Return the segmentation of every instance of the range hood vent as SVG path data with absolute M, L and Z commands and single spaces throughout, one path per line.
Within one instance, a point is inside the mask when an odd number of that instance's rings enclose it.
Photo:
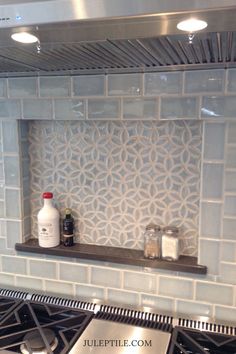
M 226 32 L 202 33 L 196 34 L 191 44 L 187 35 L 180 35 L 164 36 L 149 38 L 104 40 L 96 41 L 73 43 L 42 44 L 40 53 L 37 52 L 36 46 L 16 45 L 13 47 L 2 47 L 0 53 L 0 73 L 32 75 L 37 74 L 77 74 L 131 72 L 143 72 L 169 70 L 182 70 L 202 68 L 223 67 L 235 66 L 236 62 L 236 32 Z

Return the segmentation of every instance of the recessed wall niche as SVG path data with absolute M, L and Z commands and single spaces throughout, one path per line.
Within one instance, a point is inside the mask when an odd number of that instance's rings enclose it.
M 150 221 L 163 225 L 178 225 L 181 229 L 181 254 L 196 256 L 197 250 L 200 186 L 200 177 L 202 124 L 198 121 L 165 121 L 161 122 L 145 121 L 79 121 L 31 121 L 20 123 L 23 136 L 21 140 L 22 152 L 25 211 L 31 209 L 31 235 L 37 238 L 37 229 L 36 216 L 42 204 L 41 195 L 44 190 L 53 191 L 55 203 L 62 215 L 66 207 L 72 208 L 76 223 L 76 238 L 77 242 L 136 249 L 143 249 L 143 230 Z

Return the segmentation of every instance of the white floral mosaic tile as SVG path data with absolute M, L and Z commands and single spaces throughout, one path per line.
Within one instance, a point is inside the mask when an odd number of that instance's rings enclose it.
M 181 227 L 181 253 L 191 255 L 197 255 L 198 222 L 199 214 L 201 139 L 202 122 L 178 121 L 154 122 L 149 121 L 115 122 L 99 122 L 31 121 L 29 134 L 30 146 L 31 200 L 33 236 L 37 237 L 36 215 L 42 203 L 41 198 L 41 193 L 46 190 L 54 193 L 56 204 L 62 214 L 65 207 L 71 207 L 76 220 L 77 240 L 83 243 L 89 243 L 139 249 L 143 249 L 143 230 L 150 220 L 163 226 L 169 224 Z

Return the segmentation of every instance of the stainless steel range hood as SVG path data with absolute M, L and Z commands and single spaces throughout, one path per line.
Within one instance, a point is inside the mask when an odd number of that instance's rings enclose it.
M 204 1 L 186 0 L 175 1 L 171 0 L 48 0 L 35 1 L 23 0 L 0 0 L 0 76 L 13 76 L 32 75 L 100 73 L 115 72 L 139 72 L 217 67 L 228 67 L 236 65 L 236 0 L 208 0 Z M 190 17 L 195 17 L 208 21 L 208 27 L 204 30 L 196 33 L 192 43 L 189 42 L 188 33 L 182 33 L 176 28 L 177 22 Z M 14 42 L 10 37 L 12 32 L 27 31 L 37 35 L 40 41 L 40 53 L 37 49 L 38 43 L 25 45 Z

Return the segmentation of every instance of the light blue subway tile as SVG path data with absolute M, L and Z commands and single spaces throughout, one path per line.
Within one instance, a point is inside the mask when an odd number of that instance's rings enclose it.
M 233 286 L 220 285 L 218 284 L 213 283 L 201 282 L 197 281 L 196 284 L 196 300 L 198 300 L 208 302 L 212 304 L 233 305 L 233 296 L 234 292 L 233 290 Z
M 207 316 L 211 317 L 212 315 L 212 305 L 199 302 L 195 301 L 189 301 L 177 300 L 176 303 L 176 311 L 179 315 L 182 314 L 198 316 Z
M 20 274 L 26 274 L 27 270 L 26 263 L 27 265 L 27 260 L 24 258 L 20 258 L 13 256 L 2 256 L 2 268 L 3 272 L 9 273 Z
M 129 99 L 124 99 L 123 104 L 123 118 L 126 119 L 158 119 L 158 103 L 157 99 L 153 98 L 131 98 Z
M 83 76 L 73 77 L 73 95 L 76 96 L 102 96 L 104 95 L 105 87 L 105 76 L 101 75 L 94 75 L 96 76 L 90 75 L 92 76 Z
M 100 285 L 118 288 L 122 287 L 121 286 L 121 275 L 120 271 L 109 269 L 104 268 L 100 268 L 92 267 L 91 270 L 91 283 L 96 285 Z
M 228 122 L 227 138 L 227 142 L 230 143 L 231 143 L 235 144 L 236 142 L 236 122 Z
M 221 262 L 220 269 L 220 279 L 225 283 L 231 284 L 235 284 L 236 286 L 236 263 L 227 263 Z
M 4 200 L 5 199 L 4 190 L 4 184 L 0 182 L 0 200 Z
M 15 279 L 14 275 L 5 274 L 1 273 L 0 276 L 0 280 L 1 288 L 5 288 L 7 285 L 10 286 L 14 286 L 15 284 Z
M 213 160 L 223 160 L 224 158 L 224 153 L 225 131 L 225 124 L 215 123 L 205 123 L 205 127 L 204 148 L 204 159 Z
M 0 237 L 0 249 L 1 251 L 6 249 L 7 248 L 6 245 L 6 241 L 7 241 L 5 237 Z
M 192 299 L 193 297 L 193 283 L 192 281 L 178 278 L 171 278 L 160 276 L 159 281 L 159 294 L 173 297 L 178 298 L 188 299 Z
M 88 282 L 88 267 L 80 265 L 76 265 L 72 263 L 71 264 L 63 263 L 59 263 L 59 278 L 62 280 L 80 283 L 84 283 Z
M 235 92 L 236 90 L 236 71 L 233 67 L 232 69 L 228 69 L 228 75 L 227 90 L 230 92 Z
M 221 217 L 222 205 L 218 203 L 209 203 L 205 202 L 201 204 L 201 236 L 204 237 L 216 238 L 220 238 L 221 230 Z
M 172 312 L 175 310 L 174 307 L 174 299 L 172 298 L 157 296 L 145 294 L 141 294 L 141 306 L 143 306 L 151 308 L 156 310 L 160 312 L 162 311 L 165 312 Z
M 5 156 L 4 159 L 5 180 L 5 182 L 6 186 L 17 187 L 20 185 L 19 166 L 19 158 L 16 156 Z
M 226 168 L 236 168 L 236 146 L 228 146 L 226 150 L 227 150 L 226 153 Z
M 22 177 L 25 178 L 27 178 L 28 180 L 29 176 L 30 160 L 28 159 L 23 159 L 21 162 L 22 173 Z
M 110 99 L 89 99 L 88 102 L 88 119 L 118 119 L 120 115 L 120 103 L 119 99 L 114 99 L 108 98 Z
M 236 309 L 235 307 L 215 306 L 215 317 L 218 323 L 220 320 L 228 322 L 232 322 L 232 323 L 235 327 Z
M 9 83 L 9 96 L 12 97 L 16 97 L 23 98 L 28 97 L 26 98 L 32 97 L 36 97 L 37 95 L 37 78 L 10 78 L 8 79 Z
M 45 278 L 50 278 L 55 279 L 56 277 L 56 263 L 48 261 L 43 260 L 45 261 L 30 260 L 30 274 L 33 276 Z
M 63 294 L 64 295 L 72 296 L 73 294 L 73 286 L 72 284 L 58 281 L 54 281 L 46 280 L 45 283 L 45 290 L 50 293 L 54 293 L 57 295 Z
M 3 143 L 3 152 L 8 153 L 18 153 L 19 149 L 18 144 L 18 126 L 17 121 L 3 121 L 2 123 Z
M 89 298 L 91 302 L 97 299 L 105 300 L 105 289 L 102 287 L 93 286 L 87 285 L 76 285 L 76 295 L 79 297 L 85 298 Z
M 5 210 L 5 205 L 4 201 L 0 201 L 0 216 L 1 218 L 5 217 L 5 211 L 4 208 Z
M 22 141 L 20 144 L 21 150 L 21 154 L 22 158 L 29 158 L 29 142 L 27 141 Z
M 15 255 L 15 253 L 16 253 L 14 249 L 11 249 L 7 248 L 7 244 L 6 246 L 7 241 L 6 238 L 0 238 L 0 253 L 3 255 Z M 2 268 L 1 266 L 0 268 Z
M 30 199 L 28 198 L 24 198 L 23 201 L 23 215 L 26 216 L 27 216 L 31 214 L 30 203 Z
M 156 291 L 156 278 L 154 275 L 141 273 L 129 272 L 124 272 L 124 288 L 136 291 L 141 291 L 147 293 L 155 293 Z
M 23 102 L 23 118 L 28 119 L 52 119 L 52 101 L 49 99 L 24 99 Z
M 3 78 L 1 79 L 0 80 L 0 97 L 6 97 L 7 95 L 7 80 Z
M 6 225 L 6 220 L 0 220 L 0 237 L 5 237 L 7 236 Z
M 220 244 L 218 241 L 210 240 L 202 240 L 204 239 L 200 240 L 200 255 L 199 260 L 200 264 L 202 264 L 206 265 L 208 270 L 208 274 L 217 275 L 219 272 L 219 262 L 220 248 Z
M 28 289 L 32 291 L 32 292 L 36 290 L 42 290 L 43 288 L 43 283 L 41 279 L 34 278 L 30 277 L 17 276 L 16 279 L 16 283 L 15 285 L 19 288 Z
M 30 183 L 29 178 L 28 180 L 27 178 L 23 180 L 23 196 L 26 198 L 30 196 Z
M 160 73 L 149 73 L 145 74 L 145 94 L 148 95 L 173 94 L 179 94 L 182 92 L 183 78 L 183 74 L 180 72 L 162 72 Z
M 18 190 L 10 189 L 6 188 L 5 192 L 6 202 L 5 200 L 6 213 L 6 217 L 9 218 L 15 218 L 19 219 L 21 216 L 21 206 L 20 191 Z
M 190 119 L 198 118 L 198 99 L 195 97 L 164 97 L 162 98 L 161 99 L 161 119 L 169 119 L 167 118 L 173 119 L 177 118 Z
M 236 117 L 236 96 L 204 96 L 202 102 L 201 113 L 201 117 L 206 118 L 227 117 L 232 118 Z
M 5 99 L 7 100 L 1 99 L 0 100 L 0 118 L 6 118 L 17 119 L 21 119 L 21 107 L 20 100 L 10 99 Z
M 131 305 L 129 304 L 135 305 L 139 305 L 139 297 L 138 293 L 131 292 L 127 291 L 111 289 L 108 289 L 107 296 L 107 300 L 113 302 L 115 302 L 119 304 L 121 303 Z
M 236 196 L 225 196 L 224 213 L 225 216 L 236 216 Z
M 236 240 L 236 219 L 224 218 L 223 221 L 223 238 L 226 239 Z
M 4 179 L 4 173 L 3 164 L 4 163 L 0 162 L 0 181 L 3 181 Z
M 29 235 L 31 235 L 31 217 L 26 217 L 25 219 L 24 217 L 23 224 L 23 235 L 21 236 L 25 237 Z
M 19 123 L 20 133 L 21 140 L 22 139 L 28 140 L 29 128 L 29 123 L 28 121 L 24 121 L 22 119 Z
M 228 262 L 235 262 L 236 264 L 236 241 L 232 242 L 228 241 L 224 241 L 222 242 L 221 243 L 221 261 Z
M 140 95 L 142 87 L 142 74 L 127 74 L 119 75 L 113 74 L 115 75 L 108 75 L 108 94 L 111 95 Z
M 222 198 L 223 182 L 223 174 L 224 170 L 223 169 L 224 165 L 222 164 L 209 164 L 205 163 L 203 166 L 203 182 L 202 180 L 203 186 L 202 190 L 204 200 L 205 199 L 218 199 Z
M 55 100 L 55 119 L 66 120 L 78 120 L 85 119 L 85 105 L 83 100 L 77 99 L 61 99 L 59 100 Z
M 231 192 L 235 193 L 236 191 L 236 170 L 235 172 L 233 171 L 225 171 L 225 191 L 227 192 Z
M 192 93 L 213 92 L 221 92 L 224 90 L 224 86 L 225 70 L 199 70 L 197 71 L 190 71 L 185 73 L 185 92 L 188 93 Z
M 71 90 L 70 77 L 41 77 L 40 80 L 40 96 L 43 97 L 67 97 L 71 95 Z

